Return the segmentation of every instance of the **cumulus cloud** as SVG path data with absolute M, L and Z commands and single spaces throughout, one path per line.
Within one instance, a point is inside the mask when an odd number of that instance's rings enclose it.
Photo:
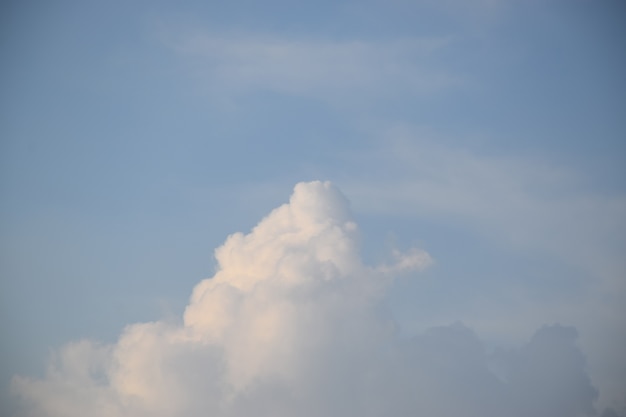
M 358 416 L 534 416 L 567 417 L 596 415 L 593 406 L 597 393 L 585 371 L 585 358 L 577 346 L 575 329 L 556 325 L 540 329 L 528 344 L 519 349 L 488 352 L 476 335 L 461 323 L 438 327 L 411 338 L 402 335 L 385 307 L 385 295 L 395 276 L 426 267 L 433 261 L 426 252 L 416 249 L 394 255 L 397 263 L 378 267 L 365 264 L 358 255 L 357 227 L 352 220 L 346 198 L 328 182 L 298 183 L 289 202 L 271 212 L 249 234 L 233 233 L 215 253 L 218 265 L 216 274 L 195 286 L 181 323 L 156 322 L 128 325 L 114 345 L 101 345 L 87 340 L 68 344 L 53 357 L 43 378 L 14 377 L 12 387 L 22 402 L 20 416 L 69 417 L 213 416 L 224 417 L 265 416 L 269 417 Z

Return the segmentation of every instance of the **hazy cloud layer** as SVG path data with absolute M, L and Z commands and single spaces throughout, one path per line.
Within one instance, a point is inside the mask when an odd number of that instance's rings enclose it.
M 73 342 L 60 350 L 51 361 L 44 378 L 14 377 L 13 390 L 22 400 L 22 416 L 109 416 L 232 416 L 303 417 L 312 416 L 506 416 L 567 417 L 596 415 L 593 404 L 598 394 L 586 372 L 584 355 L 576 345 L 576 329 L 557 325 L 540 328 L 529 342 L 518 349 L 488 352 L 474 333 L 460 323 L 434 328 L 410 339 L 400 334 L 385 306 L 386 290 L 398 274 L 427 267 L 432 261 L 427 253 L 417 249 L 395 254 L 396 263 L 377 267 L 365 264 L 358 255 L 357 226 L 352 222 L 347 201 L 329 182 L 298 183 L 288 204 L 275 209 L 248 234 L 233 233 L 216 252 L 217 273 L 195 286 L 181 324 L 154 322 L 129 325 L 114 345 L 102 345 L 88 341 Z
M 621 255 L 626 248 L 626 196 L 620 192 L 599 191 L 585 183 L 590 180 L 579 172 L 561 168 L 542 159 L 507 155 L 486 155 L 460 147 L 453 148 L 439 143 L 427 134 L 405 126 L 398 126 L 383 132 L 378 145 L 373 149 L 348 157 L 346 161 L 354 170 L 366 167 L 382 167 L 378 170 L 370 169 L 371 176 L 359 181 L 348 177 L 341 179 L 360 208 L 373 213 L 458 218 L 485 234 L 490 234 L 509 245 L 546 252 L 582 269 L 604 284 L 611 291 L 625 291 L 623 277 L 626 273 L 626 266 Z
M 289 94 L 310 96 L 330 100 L 340 99 L 348 92 L 353 97 L 363 95 L 422 93 L 437 91 L 460 83 L 459 76 L 439 69 L 433 59 L 433 54 L 445 47 L 451 41 L 446 38 L 430 38 L 387 41 L 332 41 L 304 39 L 289 39 L 267 36 L 221 36 L 198 33 L 194 35 L 186 35 L 167 40 L 167 44 L 188 60 L 196 74 L 213 93 L 223 91 L 230 94 L 254 91 L 272 91 Z

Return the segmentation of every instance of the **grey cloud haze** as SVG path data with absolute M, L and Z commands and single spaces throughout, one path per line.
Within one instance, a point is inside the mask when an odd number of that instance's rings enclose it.
M 412 338 L 402 334 L 386 307 L 387 292 L 395 276 L 418 271 L 433 263 L 430 255 L 419 248 L 395 254 L 396 263 L 378 267 L 365 264 L 358 253 L 358 228 L 352 219 L 347 199 L 329 182 L 298 183 L 289 202 L 274 210 L 247 234 L 233 233 L 215 253 L 218 266 L 214 276 L 197 284 L 180 323 L 159 321 L 126 326 L 115 345 L 103 345 L 87 340 L 67 344 L 54 355 L 43 378 L 16 376 L 11 387 L 22 403 L 19 416 L 65 417 L 218 416 L 240 417 L 249 416 L 343 416 L 505 416 L 568 417 L 597 415 L 593 404 L 599 394 L 586 372 L 585 357 L 577 345 L 576 329 L 559 325 L 542 326 L 525 346 L 489 351 L 471 329 L 460 323 L 432 328 Z
M 425 219 L 429 222 L 454 220 L 460 226 L 480 235 L 502 247 L 533 257 L 550 258 L 569 268 L 564 274 L 545 274 L 533 290 L 523 273 L 518 282 L 511 278 L 511 267 L 502 272 L 497 282 L 506 284 L 498 290 L 492 284 L 484 291 L 491 294 L 469 310 L 463 310 L 451 302 L 448 306 L 450 318 L 463 317 L 478 331 L 513 335 L 526 334 L 547 320 L 574 324 L 581 333 L 580 342 L 589 356 L 589 371 L 605 396 L 623 399 L 625 369 L 622 349 L 626 341 L 626 323 L 623 308 L 625 266 L 622 254 L 626 248 L 626 200 L 620 191 L 602 190 L 602 182 L 591 178 L 589 173 L 550 163 L 540 156 L 488 154 L 458 146 L 445 146 L 445 141 L 410 127 L 402 126 L 384 132 L 373 150 L 346 157 L 347 164 L 358 167 L 376 167 L 360 178 L 337 177 L 358 208 L 368 213 Z M 496 307 L 507 296 L 510 301 L 506 306 Z

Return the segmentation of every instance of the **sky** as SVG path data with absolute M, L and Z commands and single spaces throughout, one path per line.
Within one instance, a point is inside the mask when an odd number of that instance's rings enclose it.
M 5 1 L 0 7 L 0 198 L 0 414 L 18 417 L 85 416 L 347 416 L 626 416 L 626 45 L 626 7 L 618 0 L 426 0 L 169 2 L 167 1 Z

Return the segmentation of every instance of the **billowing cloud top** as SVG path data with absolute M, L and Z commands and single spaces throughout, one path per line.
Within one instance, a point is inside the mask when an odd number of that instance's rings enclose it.
M 357 226 L 351 219 L 348 202 L 332 184 L 318 181 L 297 184 L 289 203 L 274 210 L 248 234 L 233 233 L 216 252 L 217 273 L 196 285 L 180 326 L 159 321 L 129 325 L 113 346 L 81 341 L 67 345 L 53 358 L 43 379 L 14 377 L 13 390 L 22 400 L 21 416 L 76 417 L 206 416 L 227 417 L 399 416 L 414 415 L 445 416 L 536 416 L 565 417 L 594 415 L 593 402 L 598 395 L 584 369 L 584 357 L 575 344 L 576 330 L 560 326 L 542 327 L 524 348 L 488 354 L 479 339 L 463 324 L 434 328 L 410 340 L 400 335 L 384 307 L 385 293 L 395 274 L 426 267 L 432 260 L 426 252 L 415 249 L 397 256 L 396 264 L 372 267 L 361 262 L 356 241 Z

